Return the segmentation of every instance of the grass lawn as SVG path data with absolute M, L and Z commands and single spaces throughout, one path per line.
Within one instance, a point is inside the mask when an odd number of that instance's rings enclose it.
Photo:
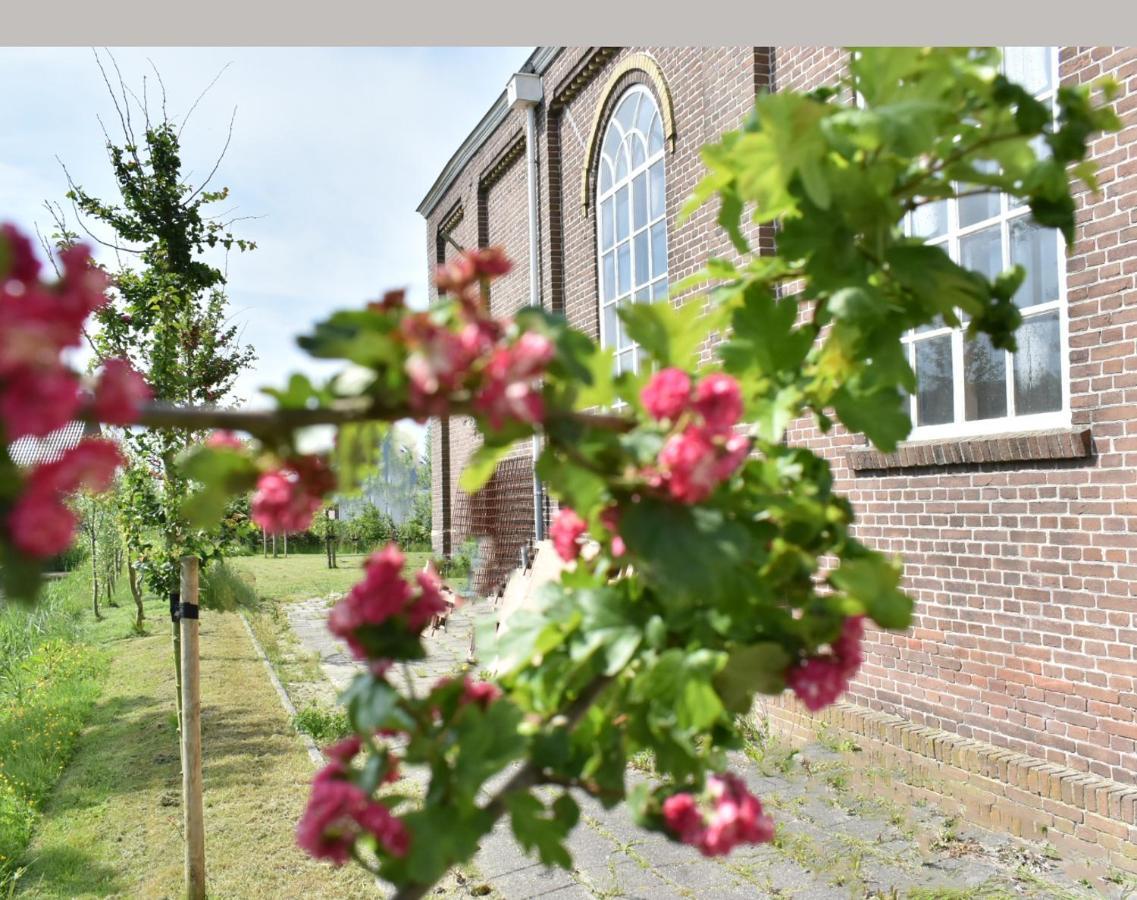
M 47 804 L 24 863 L 17 893 L 30 897 L 128 896 L 159 898 L 182 895 L 181 789 L 169 628 L 162 602 L 154 601 L 147 606 L 149 637 L 130 637 L 130 607 L 115 608 L 98 628 L 98 640 L 111 658 L 102 694 L 81 737 L 78 751 Z M 362 873 L 351 868 L 337 870 L 309 859 L 294 846 L 293 830 L 304 804 L 313 767 L 290 723 L 237 614 L 203 611 L 201 622 L 205 818 L 208 885 L 210 897 L 376 897 L 379 892 Z M 296 566 L 295 590 L 305 583 L 300 558 L 274 563 Z
M 237 571 L 253 579 L 259 596 L 268 600 L 291 602 L 318 597 L 326 597 L 331 593 L 346 593 L 361 577 L 360 569 L 367 555 L 338 554 L 338 569 L 327 569 L 326 557 L 322 554 L 293 554 L 288 557 L 268 558 L 261 556 L 236 557 L 226 561 Z M 431 557 L 430 552 L 408 552 L 405 572 L 410 575 L 421 569 Z

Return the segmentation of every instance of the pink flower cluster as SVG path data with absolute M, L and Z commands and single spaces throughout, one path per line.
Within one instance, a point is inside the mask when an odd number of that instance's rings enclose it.
M 336 487 L 335 477 L 322 458 L 315 456 L 302 456 L 290 460 L 283 466 L 260 475 L 251 504 L 251 516 L 254 522 L 271 533 L 304 531 L 308 528 L 324 497 Z M 212 446 L 233 446 L 229 443 L 221 444 L 222 438 Z
M 324 751 L 332 762 L 315 776 L 306 809 L 297 826 L 297 844 L 315 858 L 328 860 L 338 866 L 347 862 L 357 839 L 364 834 L 373 834 L 382 852 L 394 857 L 405 857 L 410 845 L 410 834 L 403 822 L 384 805 L 373 800 L 351 780 L 350 763 L 363 747 L 359 737 L 349 737 Z M 392 766 L 388 771 L 388 779 L 395 770 Z
M 576 559 L 580 552 L 579 539 L 587 532 L 587 524 L 572 508 L 562 506 L 550 527 L 549 534 L 556 552 L 565 562 L 570 562 Z
M 329 616 L 328 625 L 330 631 L 347 642 L 353 653 L 360 659 L 368 659 L 368 653 L 359 636 L 359 629 L 380 625 L 395 616 L 402 616 L 411 632 L 420 632 L 434 615 L 445 611 L 447 607 L 437 576 L 430 569 L 416 574 L 418 593 L 414 592 L 411 586 L 401 575 L 406 558 L 394 543 L 372 555 L 366 564 L 364 577 L 333 609 Z
M 701 800 L 690 793 L 677 793 L 667 798 L 661 806 L 666 827 L 684 843 L 697 847 L 706 856 L 727 855 L 738 843 L 763 843 L 772 840 L 774 833 L 773 821 L 763 810 L 760 800 L 750 793 L 741 779 L 729 773 L 709 776 L 705 796 Z
M 113 480 L 115 471 L 122 463 L 122 457 L 116 445 L 107 440 L 87 440 L 68 451 L 56 461 L 36 466 L 28 476 L 23 491 L 12 507 L 7 518 L 7 530 L 15 547 L 35 558 L 47 558 L 66 550 L 73 543 L 77 522 L 75 516 L 64 502 L 67 495 L 84 488 L 96 492 L 107 490 Z
M 144 379 L 125 359 L 110 359 L 105 363 L 95 391 L 94 406 L 95 415 L 103 422 L 116 425 L 127 425 L 137 421 L 142 405 L 152 398 L 153 392 Z
M 512 266 L 499 247 L 464 252 L 438 270 L 436 280 L 440 293 L 450 293 L 460 301 L 457 327 L 433 313 L 407 313 L 401 300 L 388 302 L 389 296 L 369 307 L 376 311 L 400 316 L 398 334 L 408 352 L 404 368 L 410 384 L 408 402 L 418 419 L 447 414 L 454 394 L 468 392 L 475 410 L 485 416 L 492 428 L 499 429 L 511 421 L 534 424 L 542 420 L 545 412 L 542 396 L 536 384 L 555 354 L 552 342 L 543 335 L 526 332 L 512 342 L 506 338 L 510 322 L 491 319 L 480 291 L 482 284 L 509 271 Z
M 682 428 L 669 436 L 658 456 L 658 467 L 645 473 L 651 486 L 663 488 L 676 501 L 691 504 L 702 502 L 744 462 L 750 450 L 750 441 L 744 436 L 731 433 L 744 411 L 738 382 L 730 376 L 720 373 L 709 374 L 694 387 L 688 374 L 676 368 L 666 368 L 655 374 L 640 393 L 646 411 L 658 421 Z
M 476 705 L 483 709 L 485 709 L 502 696 L 502 691 L 494 683 L 483 681 L 473 681 L 463 676 L 461 681 L 462 687 L 462 694 L 460 700 L 460 705 Z M 434 687 L 434 691 L 447 687 L 455 681 L 449 677 L 443 677 L 437 681 Z
M 787 682 L 801 702 L 811 711 L 817 711 L 835 702 L 844 692 L 864 661 L 862 643 L 864 631 L 864 615 L 848 617 L 844 622 L 841 634 L 831 645 L 831 652 L 827 655 L 810 657 L 794 664 L 786 674 Z

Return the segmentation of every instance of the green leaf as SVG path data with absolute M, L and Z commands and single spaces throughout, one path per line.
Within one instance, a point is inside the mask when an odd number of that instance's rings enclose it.
M 483 443 L 474 453 L 460 476 L 459 485 L 463 491 L 472 494 L 480 490 L 491 478 L 499 462 L 511 450 L 512 444 L 498 445 Z
M 831 573 L 828 580 L 833 586 L 861 604 L 871 619 L 883 628 L 898 630 L 907 628 L 910 624 L 913 605 L 913 600 L 900 590 L 901 570 L 899 564 L 890 562 L 878 554 L 871 553 L 854 559 L 845 558 L 837 569 Z
M 573 654 L 576 659 L 588 658 L 599 650 L 605 662 L 602 670 L 604 675 L 615 675 L 624 668 L 638 649 L 643 638 L 644 624 L 642 611 L 632 607 L 626 592 L 612 587 L 574 591 L 571 597 L 581 610 L 582 618 L 578 641 L 573 645 Z
M 784 673 L 792 660 L 788 651 L 779 644 L 769 641 L 734 649 L 731 653 L 724 668 L 715 677 L 714 684 L 727 710 L 736 713 L 745 713 L 749 711 L 754 693 L 779 694 L 785 689 Z
M 626 326 L 629 337 L 635 341 L 663 367 L 673 366 L 689 370 L 697 368 L 699 348 L 708 334 L 708 323 L 703 315 L 703 304 L 694 299 L 677 308 L 668 301 L 649 304 L 645 303 L 626 304 L 619 307 L 617 313 Z
M 221 520 L 232 496 L 249 490 L 256 484 L 258 473 L 255 463 L 242 452 L 231 448 L 198 447 L 181 460 L 180 469 L 183 476 L 201 485 L 198 489 L 186 497 L 181 506 L 181 512 L 191 526 L 197 528 L 212 528 Z
M 381 728 L 406 729 L 414 727 L 413 719 L 401 708 L 399 694 L 384 680 L 367 673 L 357 675 L 341 695 L 340 702 L 345 706 L 349 720 L 354 730 L 361 733 L 373 733 Z
M 519 844 L 528 852 L 536 850 L 540 861 L 548 866 L 557 866 L 567 869 L 571 868 L 572 859 L 563 843 L 579 817 L 579 808 L 571 797 L 564 793 L 555 801 L 553 809 L 549 810 L 532 794 L 526 792 L 507 795 L 506 803 L 510 813 L 512 830 Z

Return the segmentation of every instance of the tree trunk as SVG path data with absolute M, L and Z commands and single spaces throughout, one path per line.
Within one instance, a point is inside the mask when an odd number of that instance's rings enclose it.
M 141 631 L 143 627 L 144 615 L 143 594 L 136 570 L 132 560 L 127 555 L 127 571 L 130 589 L 136 608 L 136 617 L 135 626 L 136 630 Z
M 98 573 L 97 540 L 95 530 L 93 524 L 89 531 L 90 535 L 92 570 L 92 589 L 93 609 L 96 620 L 101 620 L 102 617 L 99 606 L 99 582 Z

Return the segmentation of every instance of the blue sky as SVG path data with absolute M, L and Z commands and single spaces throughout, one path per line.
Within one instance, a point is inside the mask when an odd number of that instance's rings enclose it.
M 427 273 L 425 225 L 415 209 L 441 168 L 500 93 L 533 48 L 128 48 L 113 51 L 127 85 L 140 95 L 145 74 L 152 108 L 158 104 L 157 84 L 147 60 L 153 60 L 165 83 L 169 115 L 178 121 L 227 62 L 229 67 L 195 110 L 183 133 L 183 159 L 196 184 L 214 166 L 236 106 L 232 143 L 210 187 L 228 186 L 234 214 L 260 217 L 234 226 L 243 236 L 258 242 L 257 251 L 227 257 L 231 309 L 259 356 L 256 370 L 240 379 L 238 393 L 254 403 L 260 386 L 281 384 L 290 371 L 321 372 L 295 347 L 294 337 L 331 310 L 360 304 L 390 287 L 407 287 L 412 304 L 424 302 Z M 0 218 L 26 226 L 51 224 L 41 205 L 45 199 L 62 200 L 67 187 L 58 156 L 77 182 L 103 198 L 116 197 L 98 117 L 116 138 L 117 118 L 90 48 L 0 48 L 0 83 L 21 88 L 6 91 L 0 141 Z

